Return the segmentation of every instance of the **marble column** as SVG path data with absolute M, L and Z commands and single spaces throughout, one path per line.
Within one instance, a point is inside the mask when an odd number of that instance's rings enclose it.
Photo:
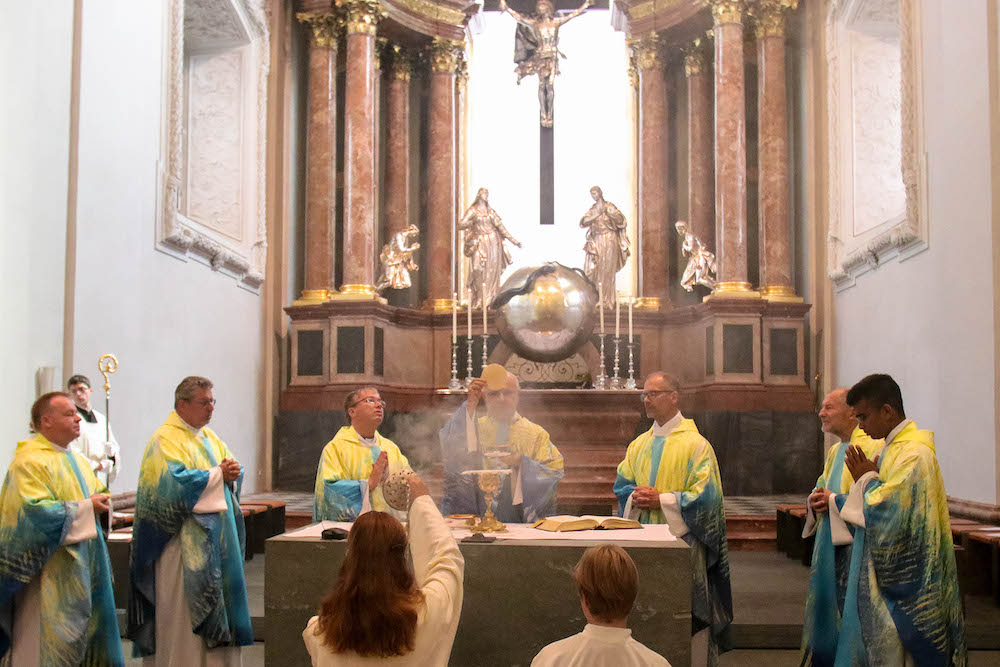
M 760 297 L 748 281 L 746 139 L 746 123 L 744 69 L 744 4 L 742 0 L 710 0 L 714 23 L 715 59 L 715 158 L 716 252 L 718 263 L 718 282 L 712 297 Z
M 427 178 L 427 245 L 428 297 L 424 305 L 439 311 L 450 310 L 454 291 L 455 265 L 453 254 L 453 235 L 456 222 L 456 214 L 455 81 L 461 43 L 435 37 L 429 52 L 431 69 L 429 98 Z
M 655 34 L 635 42 L 636 59 L 639 81 L 639 218 L 640 298 L 637 304 L 639 308 L 666 309 L 670 307 L 668 292 L 669 261 L 668 188 L 668 124 L 667 85 L 665 77 L 666 64 L 659 38 Z
M 305 249 L 304 266 L 304 289 L 295 304 L 320 303 L 327 300 L 333 292 L 334 280 L 336 201 L 336 70 L 339 25 L 336 16 L 330 13 L 314 14 L 302 13 L 296 16 L 310 28 L 308 88 L 308 109 L 306 155 Z
M 762 295 L 769 300 L 787 300 L 802 301 L 795 294 L 791 281 L 792 264 L 789 211 L 789 166 L 788 143 L 785 36 L 785 13 L 796 8 L 797 0 L 760 0 L 754 9 L 758 49 L 759 91 L 758 105 L 759 133 L 760 282 Z
M 391 62 L 388 68 L 388 78 L 386 96 L 386 136 L 385 193 L 384 214 L 386 243 L 392 235 L 401 231 L 409 224 L 410 204 L 410 109 L 409 100 L 412 63 L 408 53 L 396 44 L 391 49 Z
M 377 22 L 380 16 L 378 4 L 371 0 L 353 0 L 342 4 L 346 12 L 346 74 L 344 110 L 345 116 L 345 152 L 343 281 L 338 298 L 348 300 L 367 300 L 378 298 L 375 289 L 375 122 L 376 113 L 375 74 L 375 35 Z
M 689 208 L 687 221 L 690 229 L 710 251 L 715 252 L 714 169 L 714 132 L 712 120 L 713 108 L 713 84 L 710 67 L 705 56 L 705 46 L 699 38 L 687 50 L 685 57 L 685 71 L 688 87 L 688 163 L 689 171 L 688 194 Z

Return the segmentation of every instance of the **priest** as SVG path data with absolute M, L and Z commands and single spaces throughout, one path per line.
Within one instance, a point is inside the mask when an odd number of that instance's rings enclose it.
M 120 448 L 112 430 L 108 424 L 106 416 L 91 406 L 92 391 L 90 380 L 84 375 L 77 374 L 70 377 L 67 383 L 68 390 L 82 419 L 80 427 L 80 435 L 70 446 L 87 458 L 90 467 L 98 477 L 109 486 L 115 481 L 120 467 Z
M 372 510 L 393 512 L 387 505 L 380 485 L 390 473 L 410 468 L 407 459 L 396 444 L 378 433 L 377 429 L 383 421 L 386 404 L 375 387 L 364 387 L 351 392 L 346 396 L 344 405 L 350 424 L 341 428 L 323 450 L 316 475 L 313 516 L 314 521 L 352 521 L 365 512 Z M 405 513 L 396 516 L 405 521 Z
M 30 411 L 34 437 L 19 443 L 0 492 L 0 663 L 26 667 L 75 667 L 79 665 L 124 665 L 114 600 L 109 557 L 96 513 L 108 511 L 107 488 L 94 475 L 85 458 L 67 447 L 79 435 L 81 418 L 68 394 L 53 391 L 38 398 Z
M 244 575 L 245 531 L 239 500 L 243 470 L 223 441 L 208 426 L 214 412 L 213 383 L 205 377 L 191 376 L 182 380 L 175 390 L 174 410 L 150 438 L 140 465 L 130 565 L 131 574 L 127 637 L 133 641 L 135 656 L 147 656 L 146 665 L 208 665 L 231 666 L 241 664 L 241 647 L 254 643 Z
M 455 412 L 439 433 L 445 472 L 445 487 L 442 505 L 444 514 L 461 513 L 481 515 L 485 513 L 485 501 L 475 476 L 461 473 L 470 470 L 493 469 L 509 469 L 512 474 L 505 476 L 503 489 L 494 500 L 493 513 L 502 522 L 531 522 L 555 513 L 557 487 L 564 470 L 563 457 L 551 442 L 548 431 L 518 414 L 520 387 L 516 377 L 497 366 L 503 375 L 495 389 L 488 388 L 486 380 L 478 377 L 470 383 L 466 402 Z M 477 418 L 476 410 L 484 398 L 487 414 Z
M 884 439 L 885 444 L 873 460 L 858 446 L 849 447 L 844 461 L 854 481 L 847 494 L 828 494 L 828 507 L 833 525 L 837 517 L 854 526 L 843 616 L 834 664 L 907 665 L 967 665 L 965 629 L 945 488 L 936 456 L 933 432 L 919 429 L 905 414 L 899 385 L 887 374 L 873 374 L 862 379 L 847 393 L 847 403 L 853 408 L 860 427 L 873 438 Z
M 619 464 L 614 488 L 621 516 L 652 524 L 667 523 L 672 534 L 685 540 L 691 548 L 693 580 L 692 589 L 692 665 L 717 665 L 719 653 L 729 649 L 729 630 L 733 615 L 723 495 L 718 463 L 712 446 L 699 432 L 694 422 L 679 413 L 679 383 L 673 376 L 663 372 L 653 372 L 644 383 L 642 399 L 647 415 L 655 421 L 652 428 L 634 440 L 628 447 L 624 460 Z
M 851 551 L 844 543 L 849 539 L 851 526 L 838 519 L 835 529 L 837 533 L 836 547 L 827 506 L 829 494 L 846 494 L 853 482 L 850 472 L 844 464 L 847 449 L 852 446 L 860 447 L 867 457 L 874 457 L 883 444 L 882 440 L 873 440 L 859 427 L 853 411 L 846 403 L 847 388 L 833 389 L 824 399 L 819 414 L 822 431 L 837 436 L 841 441 L 829 449 L 824 469 L 807 501 L 807 518 L 803 539 L 815 534 L 811 571 L 802 638 L 803 665 L 834 665 L 838 634 L 842 616 Z

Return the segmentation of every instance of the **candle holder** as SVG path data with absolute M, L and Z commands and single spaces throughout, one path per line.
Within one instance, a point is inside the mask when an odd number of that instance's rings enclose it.
M 613 374 L 610 384 L 610 389 L 615 390 L 621 389 L 621 380 L 619 376 L 620 366 L 620 337 L 615 335 L 614 340 Z
M 637 386 L 634 373 L 634 351 L 635 345 L 632 341 L 627 344 L 629 356 L 628 363 L 628 378 L 625 383 L 624 388 L 626 390 L 633 390 L 637 389 Z
M 462 388 L 462 384 L 458 378 L 457 371 L 457 354 L 458 344 L 456 339 L 451 345 L 451 378 L 447 387 L 451 390 L 458 390 Z
M 473 380 L 473 365 L 472 358 L 473 338 L 471 335 L 467 337 L 467 363 L 466 367 L 467 375 L 464 385 L 467 389 Z
M 488 335 L 488 333 L 481 334 L 483 344 L 482 348 L 481 365 L 481 370 L 485 369 L 487 365 L 488 361 L 487 354 L 487 349 Z
M 600 360 L 598 374 L 594 381 L 593 389 L 600 390 L 605 390 L 607 387 L 607 379 L 605 373 L 605 333 L 599 334 L 600 342 Z

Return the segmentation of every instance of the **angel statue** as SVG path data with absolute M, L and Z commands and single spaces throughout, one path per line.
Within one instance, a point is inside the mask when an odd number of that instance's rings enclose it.
M 616 275 L 623 267 L 630 254 L 630 244 L 627 233 L 625 217 L 613 203 L 605 201 L 600 187 L 594 186 L 589 191 L 595 202 L 580 221 L 580 227 L 586 229 L 584 273 L 595 285 L 599 285 L 602 293 L 605 308 L 613 308 L 616 296 Z
M 559 73 L 558 58 L 566 56 L 558 50 L 558 31 L 563 24 L 583 13 L 591 4 L 593 0 L 587 0 L 577 9 L 564 14 L 556 14 L 551 0 L 537 0 L 535 16 L 525 16 L 509 8 L 505 0 L 499 0 L 500 10 L 508 13 L 519 23 L 515 35 L 515 59 L 518 85 L 525 76 L 538 75 L 538 94 L 540 106 L 540 122 L 543 127 L 552 128 L 553 122 L 554 80 Z
M 420 248 L 420 244 L 416 242 L 411 243 L 411 239 L 415 240 L 419 235 L 419 229 L 414 225 L 409 225 L 401 231 L 393 235 L 391 239 L 383 248 L 380 254 L 382 272 L 376 286 L 376 291 L 381 292 L 387 288 L 396 289 L 403 289 L 411 287 L 411 279 L 410 272 L 418 270 L 418 266 L 412 257 L 414 252 Z
M 683 240 L 682 253 L 689 258 L 681 279 L 681 285 L 687 292 L 692 292 L 694 285 L 699 284 L 714 290 L 716 283 L 715 278 L 717 267 L 715 255 L 707 249 L 701 240 L 694 234 L 688 231 L 687 223 L 679 220 L 675 225 L 676 230 Z
M 500 216 L 490 206 L 488 202 L 489 191 L 485 188 L 480 188 L 475 199 L 457 225 L 457 230 L 466 232 L 464 241 L 463 254 L 470 259 L 470 267 L 467 285 L 472 290 L 471 308 L 477 309 L 491 302 L 499 289 L 501 274 L 513 260 L 503 242 L 508 241 L 520 248 L 522 244 L 513 237 L 502 224 Z

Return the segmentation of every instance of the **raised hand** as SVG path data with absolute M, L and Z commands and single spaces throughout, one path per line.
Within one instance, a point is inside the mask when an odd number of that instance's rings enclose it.
M 411 502 L 417 498 L 424 495 L 429 495 L 429 491 L 428 488 L 421 478 L 417 474 L 413 474 L 408 477 L 407 481 L 409 486 L 410 498 Z
M 468 389 L 467 404 L 467 409 L 470 414 L 474 414 L 481 400 L 483 391 L 486 386 L 486 381 L 481 378 L 476 378 L 472 380 Z

